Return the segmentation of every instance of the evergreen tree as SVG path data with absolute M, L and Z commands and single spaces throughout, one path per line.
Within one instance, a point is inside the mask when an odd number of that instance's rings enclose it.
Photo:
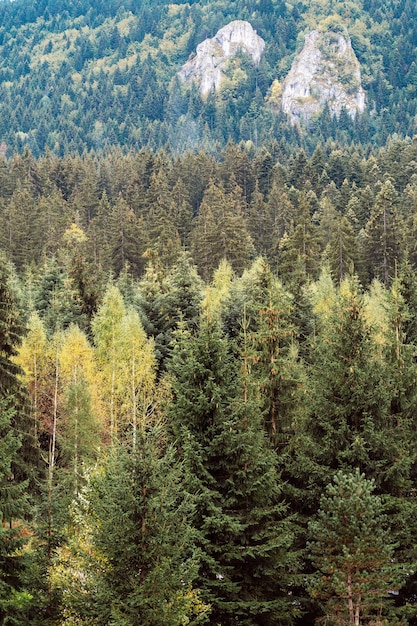
M 230 626 L 238 621 L 249 626 L 257 624 L 292 623 L 297 607 L 291 600 L 291 564 L 295 562 L 292 547 L 292 528 L 282 501 L 273 453 L 266 440 L 261 421 L 261 413 L 256 398 L 249 390 L 246 366 L 242 377 L 234 373 L 226 341 L 222 337 L 216 321 L 201 321 L 199 333 L 194 337 L 186 333 L 180 338 L 172 359 L 171 371 L 175 376 L 173 383 L 173 399 L 169 412 L 169 421 L 179 454 L 185 465 L 185 487 L 196 499 L 194 523 L 202 556 L 197 582 L 204 600 L 212 605 L 211 623 Z
M 387 287 L 394 274 L 394 265 L 400 261 L 401 241 L 401 233 L 398 220 L 397 209 L 398 198 L 394 187 L 389 179 L 383 185 L 375 200 L 375 204 L 366 226 L 367 244 L 367 258 L 371 272 L 371 277 L 378 277 Z
M 11 273 L 11 269 L 3 258 L 0 256 L 0 397 L 7 397 L 15 394 L 20 395 L 22 391 L 18 379 L 18 374 L 21 372 L 19 366 L 14 363 L 13 358 L 17 353 L 17 348 L 20 343 L 23 332 L 23 328 L 20 321 L 15 299 L 11 287 L 9 277 Z
M 207 279 L 211 277 L 212 273 L 222 259 L 227 259 L 235 271 L 240 272 L 246 267 L 253 252 L 253 243 L 246 227 L 241 203 L 236 201 L 236 193 L 226 194 L 223 188 L 212 180 L 204 195 L 191 237 L 193 258 L 203 278 Z
M 28 500 L 27 493 L 28 481 L 22 481 L 17 478 L 13 469 L 22 444 L 22 437 L 16 427 L 16 418 L 13 398 L 2 396 L 0 400 L 0 515 L 1 519 L 0 530 L 0 620 L 2 624 L 11 624 L 22 625 L 27 623 L 27 610 L 33 597 L 24 586 L 25 572 L 28 566 L 28 555 L 24 548 L 29 535 L 24 519 L 28 512 Z
M 253 374 L 259 385 L 265 427 L 273 446 L 281 451 L 294 431 L 294 424 L 302 414 L 304 389 L 304 374 L 299 357 L 296 339 L 296 329 L 292 322 L 293 307 L 290 295 L 277 280 L 270 276 L 268 281 L 270 286 L 263 299 L 257 302 L 258 308 L 255 329 L 249 336 L 251 341 L 250 356 Z
M 149 263 L 144 279 L 139 283 L 139 307 L 145 329 L 148 335 L 154 337 L 156 355 L 159 362 L 160 369 L 165 369 L 167 358 L 171 352 L 174 333 L 181 321 L 192 329 L 196 327 L 200 310 L 203 290 L 203 283 L 189 257 L 186 252 L 182 252 L 177 261 L 164 276 L 164 268 L 160 266 L 158 257 L 155 264 Z
M 137 218 L 132 208 L 131 209 L 123 198 L 119 196 L 108 217 L 108 236 L 111 267 L 117 276 L 127 266 L 135 276 L 139 276 L 143 272 L 144 262 L 142 257 L 148 244 L 148 241 L 142 221 Z
M 33 301 L 34 307 L 49 333 L 52 334 L 58 329 L 63 329 L 67 327 L 72 323 L 80 322 L 81 326 L 85 320 L 82 316 L 82 306 L 75 288 L 69 275 L 66 269 L 54 256 L 47 260 L 42 268 L 38 283 L 36 286 Z
M 317 570 L 310 582 L 309 591 L 313 598 L 321 604 L 323 616 L 316 620 L 317 623 L 356 626 L 375 623 L 400 624 L 389 604 L 405 576 L 405 565 L 395 562 L 394 549 L 382 499 L 373 493 L 376 485 L 357 470 L 353 473 L 336 472 L 333 483 L 328 485 L 320 501 L 320 507 L 317 516 L 309 522 L 309 535 L 311 539 L 308 547 L 313 564 Z
M 294 285 L 294 281 L 306 281 L 308 277 L 313 277 L 317 274 L 319 253 L 319 245 L 317 233 L 317 226 L 312 223 L 309 204 L 306 194 L 302 193 L 300 197 L 296 222 L 288 234 L 286 233 L 279 243 L 279 249 L 278 268 L 284 282 L 290 286 Z
M 24 588 L 23 583 L 27 562 L 24 546 L 29 533 L 24 528 L 24 518 L 29 515 L 28 497 L 35 462 L 33 433 L 28 415 L 26 393 L 19 379 L 21 369 L 14 361 L 21 338 L 22 330 L 15 301 L 9 280 L 8 266 L 4 260 L 0 258 L 0 515 L 1 519 L 0 532 L 0 619 L 2 623 L 11 623 L 22 624 L 26 622 L 24 612 L 32 597 Z
M 335 278 L 340 281 L 344 279 L 354 269 L 356 270 L 358 255 L 356 243 L 353 229 L 347 217 L 339 215 L 333 235 L 324 253 L 324 257 L 328 262 Z
M 94 472 L 87 490 L 78 504 L 79 508 L 74 520 L 79 526 L 61 551 L 54 572 L 55 583 L 63 594 L 66 623 L 125 626 L 168 624 L 179 626 L 185 623 L 195 625 L 204 622 L 208 607 L 201 602 L 193 584 L 198 561 L 194 546 L 194 533 L 189 523 L 192 511 L 192 501 L 185 497 L 181 489 L 182 473 L 180 465 L 175 461 L 172 448 L 165 448 L 163 433 L 159 424 L 149 424 L 140 430 L 137 449 L 128 451 L 123 446 L 115 446 L 98 471 Z

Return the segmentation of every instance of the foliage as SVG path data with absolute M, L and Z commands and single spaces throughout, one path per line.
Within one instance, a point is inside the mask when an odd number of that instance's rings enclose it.
M 125 625 L 167 623 L 179 626 L 202 623 L 208 607 L 203 604 L 192 584 L 195 576 L 196 555 L 193 549 L 193 532 L 187 522 L 192 502 L 184 498 L 181 489 L 181 469 L 173 458 L 172 449 L 165 450 L 159 425 L 141 429 L 138 439 L 138 448 L 129 452 L 121 447 L 114 447 L 103 465 L 92 474 L 89 486 L 75 505 L 74 513 L 77 526 L 68 528 L 68 543 L 60 549 L 53 572 L 53 580 L 64 595 L 64 624 L 83 623 Z
M 309 589 L 312 596 L 322 604 L 324 617 L 316 621 L 321 623 L 357 626 L 361 624 L 381 623 L 400 624 L 396 619 L 386 620 L 390 613 L 386 605 L 398 589 L 405 574 L 405 567 L 394 560 L 394 546 L 391 541 L 382 499 L 372 493 L 376 485 L 357 470 L 355 473 L 346 474 L 338 472 L 320 500 L 320 508 L 315 519 L 310 520 L 309 527 L 311 559 L 318 570 L 311 580 Z

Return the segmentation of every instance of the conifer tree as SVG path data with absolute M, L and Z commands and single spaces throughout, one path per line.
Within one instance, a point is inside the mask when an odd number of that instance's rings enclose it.
M 28 531 L 24 531 L 24 518 L 28 512 L 28 500 L 27 493 L 28 481 L 22 481 L 16 478 L 13 467 L 22 444 L 22 438 L 15 424 L 16 418 L 13 397 L 1 396 L 0 401 L 0 515 L 1 519 L 0 530 L 0 623 L 25 624 L 27 619 L 26 609 L 29 607 L 32 597 L 28 590 L 24 588 L 24 580 L 25 570 L 28 565 L 28 557 L 23 548 L 27 542 Z
M 226 341 L 221 335 L 216 321 L 202 320 L 198 334 L 194 337 L 186 333 L 180 338 L 172 359 L 171 371 L 175 376 L 173 383 L 173 399 L 169 412 L 169 421 L 179 454 L 186 467 L 185 488 L 196 500 L 196 510 L 193 523 L 197 531 L 202 558 L 197 581 L 203 599 L 211 604 L 211 623 L 230 626 L 237 621 L 248 625 L 291 624 L 297 609 L 289 594 L 291 589 L 290 564 L 294 562 L 292 550 L 292 529 L 282 500 L 273 452 L 267 443 L 261 422 L 261 413 L 256 398 L 250 391 L 246 368 L 241 378 L 234 372 Z
M 263 194 L 259 190 L 259 184 L 256 180 L 256 185 L 251 197 L 251 201 L 248 208 L 248 216 L 247 218 L 248 230 L 253 240 L 256 250 L 258 254 L 267 254 L 268 249 L 266 233 L 267 227 L 266 222 L 268 218 L 267 213 L 267 209 Z
M 240 202 L 236 202 L 236 193 L 227 194 L 221 185 L 217 185 L 211 180 L 200 207 L 198 216 L 195 220 L 194 228 L 191 236 L 193 257 L 201 275 L 205 279 L 209 279 L 223 257 L 228 260 L 235 271 L 240 272 L 247 266 L 253 253 L 253 244 L 246 225 Z
M 82 306 L 78 295 L 66 268 L 55 257 L 51 257 L 45 263 L 42 269 L 39 281 L 36 287 L 33 300 L 34 307 L 45 326 L 48 333 L 52 335 L 56 330 L 66 328 L 72 323 L 79 322 L 81 326 L 85 323 L 85 319 L 82 314 Z
M 335 227 L 334 231 L 323 256 L 328 262 L 335 278 L 340 281 L 344 279 L 353 269 L 357 270 L 357 265 L 358 253 L 353 229 L 347 217 L 339 215 Z
M 174 333 L 181 321 L 191 328 L 196 327 L 200 310 L 203 291 L 203 283 L 190 259 L 189 254 L 182 252 L 179 256 L 177 262 L 165 274 L 159 258 L 149 264 L 145 276 L 139 285 L 139 307 L 145 329 L 148 335 L 154 337 L 156 355 L 159 362 L 160 369 L 164 369 L 171 350 Z
M 259 385 L 265 427 L 273 446 L 278 449 L 285 446 L 294 428 L 294 424 L 299 418 L 303 408 L 304 382 L 304 372 L 300 361 L 296 339 L 296 328 L 292 322 L 293 308 L 291 296 L 271 274 L 267 279 L 269 287 L 263 298 L 257 301 L 257 314 L 254 331 L 249 334 L 251 343 L 250 354 L 253 374 Z
M 311 595 L 322 607 L 323 617 L 318 618 L 316 623 L 341 624 L 352 626 L 375 623 L 400 624 L 392 606 L 388 606 L 393 594 L 397 592 L 405 575 L 405 565 L 395 562 L 394 549 L 382 498 L 374 494 L 375 483 L 357 470 L 350 473 L 337 472 L 332 483 L 328 485 L 320 501 L 320 507 L 317 516 L 309 522 L 309 535 L 311 539 L 308 547 L 313 564 L 317 569 L 310 582 L 309 590 Z
M 129 267 L 134 276 L 138 276 L 142 273 L 144 265 L 142 256 L 147 248 L 148 241 L 143 224 L 136 216 L 132 208 L 127 203 L 122 196 L 119 196 L 110 213 L 108 219 L 108 242 L 111 267 L 117 276 L 125 267 Z
M 23 327 L 21 324 L 17 307 L 10 285 L 9 276 L 10 275 L 8 263 L 0 256 L 0 397 L 4 397 L 21 393 L 21 388 L 17 377 L 20 372 L 20 367 L 13 361 L 13 357 L 17 354 L 17 349 L 23 333 Z
M 24 611 L 31 598 L 29 593 L 24 590 L 22 577 L 25 572 L 25 564 L 26 556 L 23 550 L 28 532 L 22 532 L 25 518 L 29 514 L 28 496 L 32 488 L 31 481 L 36 460 L 33 431 L 29 420 L 26 393 L 19 378 L 21 371 L 20 366 L 13 361 L 21 339 L 22 330 L 14 297 L 9 281 L 8 264 L 0 257 L 0 519 L 0 620 L 4 623 L 25 624 Z
M 294 225 L 288 234 L 286 232 L 279 244 L 279 252 L 278 267 L 279 273 L 285 283 L 291 286 L 297 281 L 306 281 L 308 277 L 316 277 L 319 261 L 319 243 L 318 239 L 317 226 L 312 223 L 309 203 L 305 193 L 301 193 L 299 201 L 299 205 L 297 211 L 297 217 Z
M 368 263 L 371 270 L 371 276 L 379 278 L 387 287 L 394 274 L 394 267 L 401 259 L 400 255 L 402 238 L 399 223 L 397 211 L 398 197 L 395 188 L 389 179 L 382 186 L 380 191 L 376 197 L 374 206 L 366 226 L 367 244 L 366 250 Z
M 306 476 L 304 505 L 317 506 L 319 490 L 331 480 L 333 473 L 338 469 L 350 469 L 358 467 L 370 477 L 377 477 L 380 482 L 385 471 L 389 472 L 389 467 L 386 463 L 387 453 L 383 446 L 384 439 L 391 425 L 389 417 L 389 390 L 385 382 L 384 363 L 376 357 L 376 347 L 366 319 L 363 295 L 356 278 L 351 276 L 342 282 L 337 298 L 330 304 L 329 309 L 323 308 L 323 316 L 318 310 L 318 324 L 311 353 L 309 413 L 305 427 L 305 437 L 304 444 L 293 442 L 296 456 L 304 450 L 307 455 L 303 460 L 299 459 L 297 472 Z
M 194 531 L 190 525 L 193 503 L 182 491 L 182 471 L 174 456 L 172 447 L 166 448 L 161 424 L 142 424 L 138 434 L 137 449 L 129 450 L 120 445 L 114 446 L 99 470 L 93 473 L 89 485 L 75 508 L 74 522 L 79 526 L 74 535 L 70 533 L 68 544 L 61 549 L 53 573 L 54 583 L 63 594 L 65 623 L 126 626 L 165 624 L 180 626 L 185 623 L 195 626 L 204 622 L 209 607 L 201 602 L 194 583 L 198 561 L 194 543 Z
M 146 200 L 148 208 L 148 212 L 146 218 L 146 226 L 150 244 L 150 247 L 156 251 L 162 262 L 167 267 L 172 266 L 176 260 L 181 249 L 181 243 L 177 225 L 181 220 L 175 219 L 177 211 L 180 207 L 177 207 L 172 197 L 169 187 L 166 173 L 162 167 L 157 171 L 152 174 L 149 188 L 147 192 Z

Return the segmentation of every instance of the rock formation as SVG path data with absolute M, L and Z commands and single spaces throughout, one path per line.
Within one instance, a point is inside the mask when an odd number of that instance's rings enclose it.
M 326 104 L 332 114 L 339 115 L 343 107 L 351 117 L 364 110 L 365 106 L 365 94 L 361 84 L 360 66 L 351 45 L 351 40 L 346 32 L 338 32 L 331 30 L 324 32 L 315 29 L 306 36 L 304 48 L 295 60 L 288 75 L 283 82 L 281 103 L 283 111 L 289 116 L 292 124 L 296 124 L 302 120 L 308 120 L 313 116 L 322 112 Z
M 196 81 L 200 86 L 200 90 L 203 95 L 207 95 L 212 90 L 219 90 L 230 58 L 240 51 L 249 55 L 255 64 L 258 64 L 265 47 L 265 42 L 256 32 L 249 22 L 238 20 L 231 22 L 219 30 L 213 38 L 205 40 L 197 46 L 195 57 L 189 59 L 182 67 L 179 73 L 180 78 L 186 82 Z

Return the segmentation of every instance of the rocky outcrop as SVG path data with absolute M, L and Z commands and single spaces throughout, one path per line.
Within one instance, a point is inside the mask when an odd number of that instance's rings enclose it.
M 303 120 L 307 120 L 322 112 L 326 104 L 332 114 L 339 115 L 343 107 L 352 118 L 359 112 L 363 112 L 365 107 L 365 93 L 361 84 L 360 65 L 351 46 L 351 40 L 346 32 L 337 32 L 330 30 L 323 32 L 315 29 L 306 36 L 304 48 L 295 60 L 288 75 L 283 82 L 281 101 L 282 109 L 290 118 L 291 123 L 295 124 Z
M 218 31 L 212 39 L 207 39 L 198 45 L 195 56 L 191 58 L 184 64 L 179 72 L 180 78 L 186 82 L 198 82 L 202 95 L 206 95 L 212 90 L 218 90 L 222 84 L 229 60 L 238 52 L 242 51 L 251 57 L 254 63 L 258 64 L 265 47 L 265 42 L 256 32 L 249 22 L 238 20 L 229 23 Z

